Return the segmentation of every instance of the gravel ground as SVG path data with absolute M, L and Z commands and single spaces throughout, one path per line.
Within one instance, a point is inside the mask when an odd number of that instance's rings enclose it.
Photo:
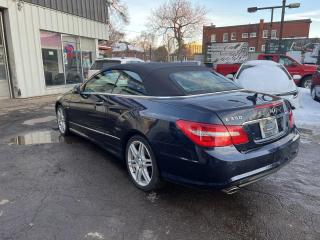
M 130 181 L 123 165 L 116 158 L 87 141 L 75 136 L 64 138 L 59 136 L 54 120 L 53 99 L 48 98 L 26 102 L 18 101 L 13 104 L 0 104 L 0 239 L 42 240 L 116 239 L 260 239 L 320 239 L 320 135 L 312 129 L 302 129 L 302 141 L 299 156 L 283 169 L 268 178 L 247 187 L 233 195 L 227 195 L 220 192 L 204 191 L 169 184 L 162 190 L 146 194 L 136 189 Z

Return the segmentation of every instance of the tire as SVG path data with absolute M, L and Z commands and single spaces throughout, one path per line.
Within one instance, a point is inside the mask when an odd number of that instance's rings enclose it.
M 301 83 L 301 87 L 309 89 L 311 88 L 312 81 L 312 77 L 310 76 L 303 78 L 302 82 Z
M 311 90 L 311 96 L 313 100 L 318 101 L 319 99 L 316 94 L 316 90 L 314 86 Z
M 57 108 L 56 114 L 58 127 L 60 133 L 64 136 L 68 136 L 70 134 L 69 127 L 65 110 L 64 110 L 63 106 L 59 105 Z
M 162 182 L 160 178 L 160 175 L 157 163 L 154 154 L 150 145 L 146 139 L 138 135 L 136 135 L 129 139 L 126 148 L 125 156 L 128 173 L 132 181 L 137 188 L 143 191 L 150 191 L 158 189 L 162 186 Z

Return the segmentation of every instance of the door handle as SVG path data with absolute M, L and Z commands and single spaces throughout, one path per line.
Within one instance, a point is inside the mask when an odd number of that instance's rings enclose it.
M 102 106 L 104 103 L 104 101 L 96 101 L 95 105 L 98 106 Z

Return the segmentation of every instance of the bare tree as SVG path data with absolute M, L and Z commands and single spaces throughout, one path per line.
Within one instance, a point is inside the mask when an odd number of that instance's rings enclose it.
M 106 1 L 109 6 L 110 14 L 110 18 L 112 21 L 112 18 L 117 18 L 118 22 L 120 20 L 122 23 L 127 24 L 129 23 L 129 18 L 128 9 L 126 5 L 120 0 L 106 0 Z
M 133 44 L 140 47 L 144 49 L 145 53 L 147 51 L 149 51 L 150 47 L 153 48 L 155 44 L 155 35 L 149 32 L 143 31 L 142 31 L 139 36 L 138 36 L 133 40 Z
M 107 4 L 109 8 L 109 23 L 108 21 L 109 29 L 109 42 L 108 40 L 109 45 L 111 45 L 117 42 L 118 42 L 124 38 L 125 34 L 124 32 L 120 30 L 123 26 L 129 24 L 129 18 L 128 9 L 126 5 L 120 0 L 106 0 Z
M 168 61 L 168 54 L 169 54 L 167 49 L 165 45 L 161 46 L 154 50 L 154 60 L 158 62 L 164 62 Z
M 114 25 L 109 24 L 109 40 L 107 41 L 110 47 L 111 46 L 114 44 L 119 42 L 124 39 L 125 33 L 120 31 L 121 30 L 117 30 L 117 27 L 112 26 Z
M 142 31 L 133 41 L 132 39 L 132 44 L 143 49 L 144 53 L 144 60 L 152 60 L 152 54 L 155 44 L 155 35 L 152 33 L 144 31 Z
M 169 1 L 161 5 L 156 9 L 152 11 L 152 16 L 150 16 L 149 20 L 152 30 L 162 35 L 166 35 L 169 34 L 173 36 L 177 44 L 179 60 L 182 56 L 182 51 L 184 43 L 187 38 L 191 38 L 201 31 L 203 25 L 206 21 L 207 10 L 203 6 L 197 5 L 193 5 L 190 1 L 186 0 L 169 0 Z

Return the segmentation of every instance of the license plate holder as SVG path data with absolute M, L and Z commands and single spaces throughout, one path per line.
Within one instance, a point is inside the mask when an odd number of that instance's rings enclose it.
M 264 139 L 272 137 L 278 134 L 279 134 L 279 132 L 278 123 L 276 118 L 271 118 L 262 120 L 260 122 L 259 121 L 261 133 L 262 139 Z

